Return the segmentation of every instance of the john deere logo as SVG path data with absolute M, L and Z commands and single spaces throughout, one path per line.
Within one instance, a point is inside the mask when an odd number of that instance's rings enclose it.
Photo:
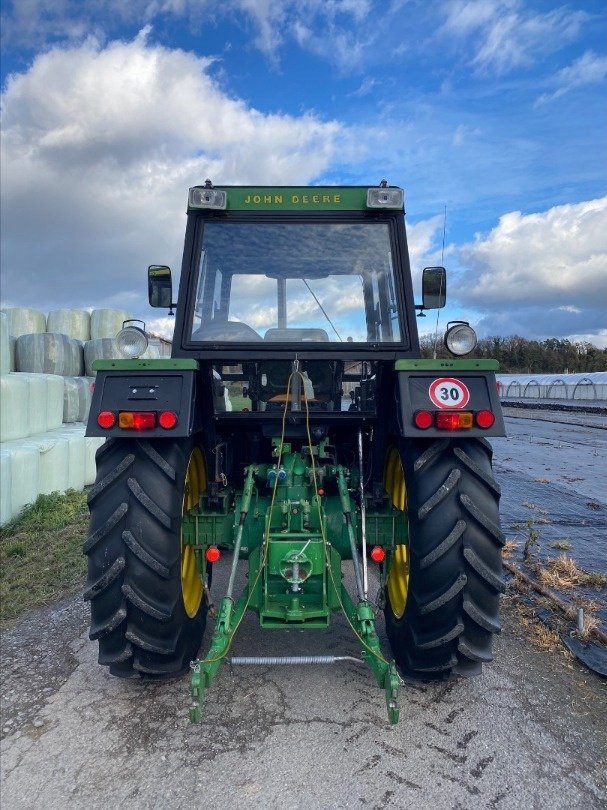
M 244 198 L 245 205 L 274 205 L 279 206 L 284 204 L 309 206 L 333 204 L 341 204 L 341 194 L 296 194 L 288 195 L 285 200 L 285 195 L 261 195 L 257 194 L 255 195 L 249 195 Z

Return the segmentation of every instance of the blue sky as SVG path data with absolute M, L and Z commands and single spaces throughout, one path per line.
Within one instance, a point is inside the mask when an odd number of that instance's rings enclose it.
M 187 187 L 210 177 L 217 183 L 375 183 L 384 177 L 406 189 L 407 217 L 416 285 L 422 266 L 440 262 L 444 206 L 447 210 L 445 263 L 449 272 L 450 306 L 444 318 L 468 317 L 482 334 L 571 337 L 607 346 L 607 4 L 602 0 L 562 3 L 537 0 L 315 0 L 26 0 L 4 4 L 2 27 L 2 304 L 40 308 L 120 306 L 149 321 L 156 316 L 145 304 L 145 266 L 158 261 L 179 268 Z

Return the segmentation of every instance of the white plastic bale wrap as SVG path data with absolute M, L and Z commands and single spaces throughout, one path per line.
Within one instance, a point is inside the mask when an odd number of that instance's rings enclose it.
M 107 441 L 102 437 L 85 437 L 86 452 L 85 461 L 85 478 L 84 482 L 85 486 L 94 484 L 96 477 L 96 451 Z
M 40 451 L 37 445 L 32 443 L 31 439 L 8 442 L 2 445 L 2 451 L 10 454 L 10 505 L 11 517 L 15 517 L 28 505 L 34 503 L 39 494 Z
M 102 338 L 89 341 L 84 344 L 84 356 L 85 372 L 87 376 L 95 376 L 97 372 L 93 370 L 92 364 L 95 360 L 102 359 L 120 359 L 122 356 L 119 351 L 116 341 L 112 338 Z
M 16 343 L 16 367 L 19 372 L 54 374 L 64 376 L 79 376 L 83 369 L 83 351 L 80 343 L 60 333 L 45 333 L 43 334 L 28 334 L 20 336 Z
M 93 391 L 94 377 L 65 377 L 63 380 L 64 385 L 63 396 L 63 423 L 87 422 Z
M 46 324 L 46 331 L 53 333 L 62 333 L 73 339 L 84 342 L 90 339 L 90 324 L 91 318 L 90 313 L 84 310 L 74 309 L 61 309 L 48 312 Z
M 9 333 L 15 337 L 27 334 L 36 333 L 44 333 L 46 330 L 46 318 L 44 313 L 33 309 L 25 308 L 6 308 L 1 311 L 8 315 L 9 321 Z
M 114 338 L 121 329 L 125 320 L 132 319 L 133 315 L 124 310 L 106 309 L 98 309 L 91 312 L 90 332 L 91 340 L 107 338 Z
M 69 442 L 58 430 L 30 437 L 23 443 L 23 447 L 36 447 L 39 457 L 39 483 L 38 488 L 39 494 L 49 494 L 53 492 L 64 492 L 68 489 L 69 473 Z
M 8 373 L 12 370 L 10 360 L 10 344 L 9 323 L 9 319 L 7 314 L 1 311 L 0 316 L 0 373 L 3 374 Z
M 0 452 L 0 526 L 5 524 L 12 518 L 11 499 L 11 453 L 3 448 Z
M 16 369 L 16 340 L 17 340 L 14 336 L 10 335 L 9 338 L 10 365 L 10 372 L 14 372 Z
M 18 378 L 26 383 L 28 389 L 27 398 L 28 422 L 28 435 L 45 433 L 48 429 L 48 389 L 47 378 L 52 375 L 23 373 L 18 375 Z
M 62 425 L 63 419 L 64 388 L 64 378 L 56 375 L 46 375 L 47 389 L 47 421 L 46 430 L 49 431 L 58 428 Z
M 64 425 L 59 434 L 68 442 L 68 478 L 67 485 L 68 489 L 72 489 L 80 491 L 84 488 L 85 482 L 86 456 L 86 445 L 83 426 L 80 424 L 75 425 Z
M 23 438 L 28 436 L 30 432 L 29 423 L 29 387 L 27 381 L 16 373 L 0 374 L 0 441 L 4 442 Z

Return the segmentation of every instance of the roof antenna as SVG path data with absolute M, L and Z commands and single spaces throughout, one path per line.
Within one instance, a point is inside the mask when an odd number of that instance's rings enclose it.
M 437 308 L 437 316 L 435 330 L 435 336 L 433 354 L 433 359 L 436 360 L 437 358 L 438 329 L 439 325 L 440 308 Z M 442 239 L 441 264 L 444 268 L 444 251 L 445 245 L 446 223 L 446 203 L 444 209 L 443 234 Z M 441 279 L 441 286 L 439 289 L 439 300 L 442 294 L 442 277 Z

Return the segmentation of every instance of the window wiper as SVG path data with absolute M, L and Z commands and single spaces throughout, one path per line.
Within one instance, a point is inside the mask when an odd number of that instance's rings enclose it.
M 303 278 L 301 279 L 313 297 L 315 301 L 334 331 L 340 341 L 343 342 L 343 340 L 324 308 L 306 280 Z

